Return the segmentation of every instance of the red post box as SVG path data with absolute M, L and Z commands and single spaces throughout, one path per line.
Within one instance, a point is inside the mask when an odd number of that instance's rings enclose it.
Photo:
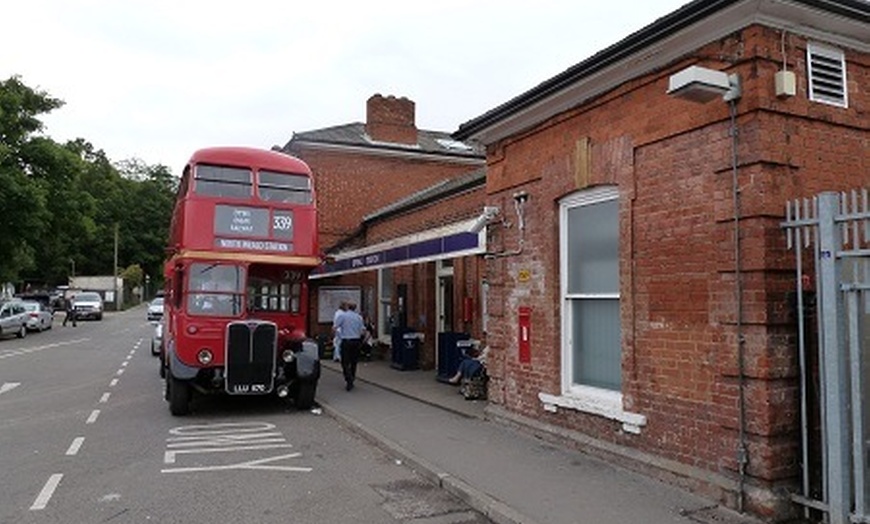
M 524 306 L 519 308 L 519 313 L 518 317 L 519 323 L 519 332 L 518 336 L 519 346 L 519 361 L 522 363 L 528 363 L 531 361 L 530 346 L 530 330 L 531 308 Z

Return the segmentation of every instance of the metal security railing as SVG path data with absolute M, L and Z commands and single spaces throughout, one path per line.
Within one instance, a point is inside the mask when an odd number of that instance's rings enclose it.
M 788 248 L 795 251 L 801 398 L 802 493 L 793 495 L 793 500 L 804 506 L 808 516 L 811 510 L 823 513 L 830 524 L 870 523 L 868 485 L 867 447 L 870 442 L 870 402 L 865 402 L 870 374 L 870 205 L 867 188 L 844 193 L 826 192 L 812 198 L 788 202 L 786 209 L 786 221 L 781 224 L 787 235 Z M 808 272 L 803 267 L 808 261 L 813 266 Z

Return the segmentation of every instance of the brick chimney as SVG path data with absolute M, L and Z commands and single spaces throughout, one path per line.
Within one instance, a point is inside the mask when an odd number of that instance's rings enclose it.
M 367 100 L 367 113 L 365 129 L 370 138 L 375 141 L 405 144 L 417 144 L 417 129 L 415 125 L 415 103 L 405 97 L 399 98 L 392 96 L 384 97 L 379 94 L 375 94 Z

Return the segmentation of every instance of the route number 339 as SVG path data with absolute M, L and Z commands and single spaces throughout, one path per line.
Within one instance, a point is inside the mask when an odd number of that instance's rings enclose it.
M 278 230 L 288 230 L 292 228 L 292 217 L 285 215 L 277 215 L 273 217 L 273 229 Z

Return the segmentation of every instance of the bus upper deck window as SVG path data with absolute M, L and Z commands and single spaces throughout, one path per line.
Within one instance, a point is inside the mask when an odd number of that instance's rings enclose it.
M 312 202 L 311 182 L 309 177 L 305 175 L 291 174 L 261 170 L 258 174 L 258 192 L 261 199 L 268 201 L 288 203 L 311 204 Z
M 194 176 L 194 193 L 200 195 L 220 197 L 250 198 L 252 196 L 253 178 L 252 171 L 248 168 L 242 168 L 201 164 L 195 167 Z

